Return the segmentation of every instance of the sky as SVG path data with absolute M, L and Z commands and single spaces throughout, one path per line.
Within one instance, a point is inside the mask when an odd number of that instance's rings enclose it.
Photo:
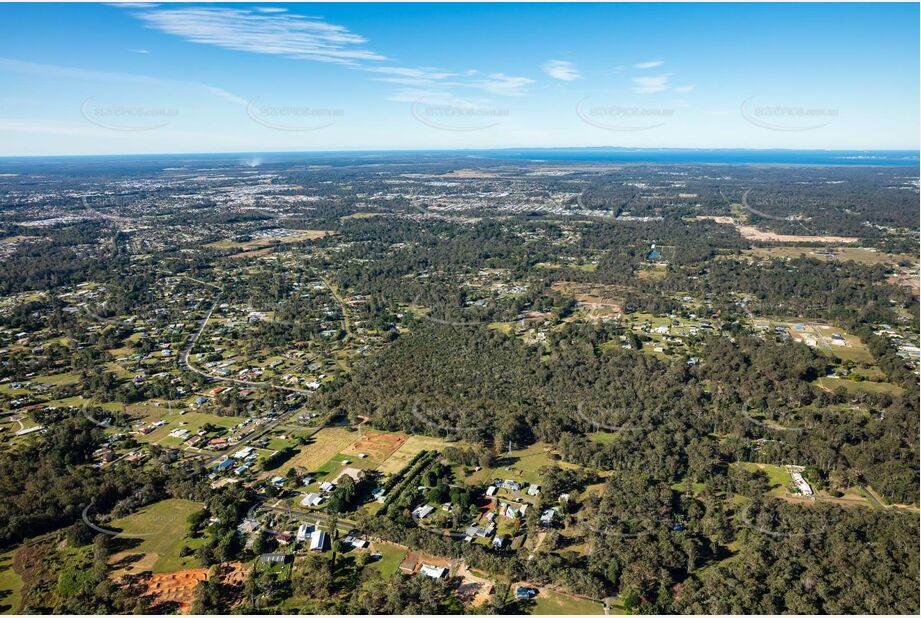
M 203 4 L 0 4 L 0 156 L 603 146 L 655 148 L 919 149 L 919 5 L 913 4 Z

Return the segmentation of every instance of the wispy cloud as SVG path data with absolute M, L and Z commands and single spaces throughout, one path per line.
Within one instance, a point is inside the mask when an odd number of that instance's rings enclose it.
M 363 69 L 369 72 L 383 74 L 411 79 L 426 80 L 441 80 L 449 77 L 453 77 L 456 73 L 453 73 L 433 68 L 419 68 L 388 66 L 370 66 Z
M 269 13 L 244 9 L 207 7 L 208 8 L 182 7 L 139 12 L 138 17 L 151 27 L 198 43 L 209 44 L 233 50 L 344 64 L 355 64 L 361 61 L 380 61 L 386 59 L 382 55 L 361 47 L 367 39 L 349 31 L 346 27 L 326 22 L 319 19 L 286 13 Z
M 580 79 L 581 75 L 576 68 L 571 62 L 559 60 L 550 60 L 541 66 L 542 70 L 548 75 L 556 79 L 564 81 L 574 81 Z
M 490 93 L 506 96 L 518 96 L 525 93 L 525 88 L 535 82 L 531 78 L 508 76 L 501 73 L 495 73 L 490 75 L 485 79 L 481 79 L 473 80 L 469 85 L 473 88 L 477 88 Z
M 675 86 L 674 91 L 678 93 L 689 93 L 693 91 L 695 87 L 696 86 L 690 85 L 684 85 L 686 86 L 682 86 L 676 87 Z
M 128 50 L 132 53 L 139 54 L 149 54 L 149 52 L 147 49 L 143 49 L 139 48 L 140 49 L 132 49 Z
M 71 78 L 83 80 L 96 80 L 108 83 L 115 82 L 126 82 L 143 84 L 153 87 L 181 87 L 197 90 L 225 100 L 238 105 L 246 106 L 247 100 L 224 89 L 199 82 L 166 79 L 139 74 L 103 71 L 30 62 L 0 57 L 0 72 L 5 71 L 54 78 Z
M 672 74 L 668 73 L 660 76 L 638 77 L 633 78 L 633 91 L 642 94 L 650 94 L 665 91 L 668 87 L 667 83 Z
M 654 60 L 633 64 L 634 68 L 644 70 L 658 67 L 663 65 L 665 61 L 659 60 Z
M 478 70 L 451 71 L 438 68 L 388 65 L 380 64 L 388 58 L 366 46 L 367 39 L 343 26 L 326 22 L 322 18 L 299 15 L 271 7 L 248 9 L 224 7 L 179 7 L 172 6 L 139 11 L 134 14 L 152 28 L 196 42 L 249 53 L 276 55 L 297 59 L 337 63 L 374 75 L 373 80 L 403 87 L 389 99 L 405 100 L 420 93 L 439 100 L 457 99 L 454 90 L 463 90 L 503 96 L 522 95 L 534 79 L 495 72 L 484 76 Z M 579 75 L 568 62 L 558 69 L 557 79 L 576 79 Z

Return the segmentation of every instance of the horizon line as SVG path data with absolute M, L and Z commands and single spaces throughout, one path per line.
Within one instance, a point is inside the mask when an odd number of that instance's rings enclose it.
M 213 156 L 217 155 L 238 156 L 283 155 L 359 154 L 376 153 L 429 153 L 496 152 L 522 150 L 536 150 L 555 151 L 566 150 L 631 151 L 636 152 L 653 151 L 689 151 L 710 152 L 733 151 L 758 152 L 823 152 L 827 153 L 844 152 L 858 152 L 879 153 L 886 152 L 915 154 L 921 161 L 921 147 L 907 148 L 862 147 L 844 148 L 761 148 L 739 147 L 633 147 L 611 146 L 507 146 L 491 148 L 420 148 L 416 147 L 327 150 L 272 150 L 160 152 L 147 153 L 139 152 L 69 154 L 65 153 L 31 155 L 19 154 L 1 154 L 0 159 L 100 158 L 107 157 L 140 157 Z

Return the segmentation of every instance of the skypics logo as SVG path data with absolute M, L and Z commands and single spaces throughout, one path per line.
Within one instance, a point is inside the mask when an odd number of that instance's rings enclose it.
M 448 438 L 467 439 L 475 439 L 483 434 L 484 428 L 482 421 L 483 414 L 477 414 L 464 408 L 450 408 L 443 406 L 425 404 L 420 400 L 415 400 L 410 410 L 412 417 L 425 429 L 424 433 L 434 433 L 438 435 L 443 435 Z
M 654 429 L 653 425 L 644 423 L 641 419 L 637 419 L 635 411 L 629 410 L 626 406 L 620 409 L 615 409 L 608 407 L 591 406 L 580 402 L 575 406 L 575 416 L 595 432 L 602 431 L 611 433 L 628 432 L 648 432 Z
M 740 106 L 740 111 L 743 118 L 752 125 L 768 130 L 780 132 L 802 132 L 820 129 L 827 126 L 835 119 L 839 118 L 839 110 L 835 108 L 807 107 L 796 105 L 758 105 L 754 103 L 756 97 L 752 96 L 744 100 Z
M 623 132 L 638 132 L 656 129 L 666 125 L 674 117 L 674 110 L 670 108 L 649 107 L 615 104 L 606 104 L 590 101 L 592 97 L 587 97 L 578 102 L 576 109 L 576 114 L 583 122 L 593 127 L 608 131 Z
M 751 414 L 747 404 L 744 404 L 741 411 L 742 416 L 752 424 L 767 430 L 774 432 L 784 432 L 798 434 L 806 432 L 814 429 L 814 424 L 809 424 L 797 426 L 789 426 L 781 425 L 780 423 L 757 418 Z
M 331 127 L 345 116 L 345 110 L 337 108 L 317 107 L 305 105 L 275 105 L 257 104 L 258 99 L 251 99 L 246 106 L 246 114 L 254 122 L 264 127 L 278 131 L 293 132 L 303 132 L 316 131 Z
M 411 104 L 410 113 L 415 120 L 428 127 L 442 131 L 455 132 L 472 132 L 486 130 L 497 127 L 507 120 L 511 112 L 506 108 L 499 108 L 485 107 L 472 104 L 437 104 L 425 103 L 424 98 L 421 98 Z
M 179 109 L 174 107 L 108 103 L 101 102 L 94 98 L 87 98 L 81 105 L 81 115 L 89 122 L 99 127 L 113 131 L 134 133 L 155 130 L 165 127 L 180 115 Z

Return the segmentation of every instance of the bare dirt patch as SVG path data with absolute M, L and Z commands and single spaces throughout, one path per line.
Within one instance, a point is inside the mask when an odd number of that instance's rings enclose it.
M 553 283 L 552 289 L 571 296 L 575 299 L 581 308 L 585 310 L 588 319 L 597 319 L 621 315 L 623 311 L 622 302 L 623 304 L 622 289 L 616 286 L 563 281 Z
M 228 607 L 234 605 L 246 579 L 246 568 L 239 562 L 224 563 L 211 568 L 201 568 L 189 569 L 167 573 L 147 574 L 131 582 L 132 589 L 140 596 L 147 597 L 150 602 L 150 611 L 173 611 L 180 614 L 189 614 L 195 598 L 195 591 L 199 583 L 208 579 L 213 574 L 217 575 L 220 583 L 226 593 L 225 597 Z
M 717 216 L 699 215 L 694 218 L 700 220 L 709 220 L 717 223 L 733 225 L 745 239 L 750 240 L 770 242 L 811 243 L 850 244 L 858 242 L 857 237 L 796 235 L 780 234 L 774 232 L 761 230 L 755 226 L 739 224 L 734 218 L 726 216 Z
M 456 576 L 462 578 L 462 581 L 455 590 L 455 596 L 464 603 L 474 607 L 479 607 L 485 604 L 489 599 L 494 587 L 492 582 L 486 579 L 476 576 L 467 569 L 466 565 L 462 563 L 457 569 Z
M 390 434 L 364 431 L 360 439 L 342 451 L 346 455 L 352 455 L 356 457 L 362 453 L 366 454 L 368 458 L 379 462 L 383 462 L 406 442 L 407 438 L 404 434 Z

